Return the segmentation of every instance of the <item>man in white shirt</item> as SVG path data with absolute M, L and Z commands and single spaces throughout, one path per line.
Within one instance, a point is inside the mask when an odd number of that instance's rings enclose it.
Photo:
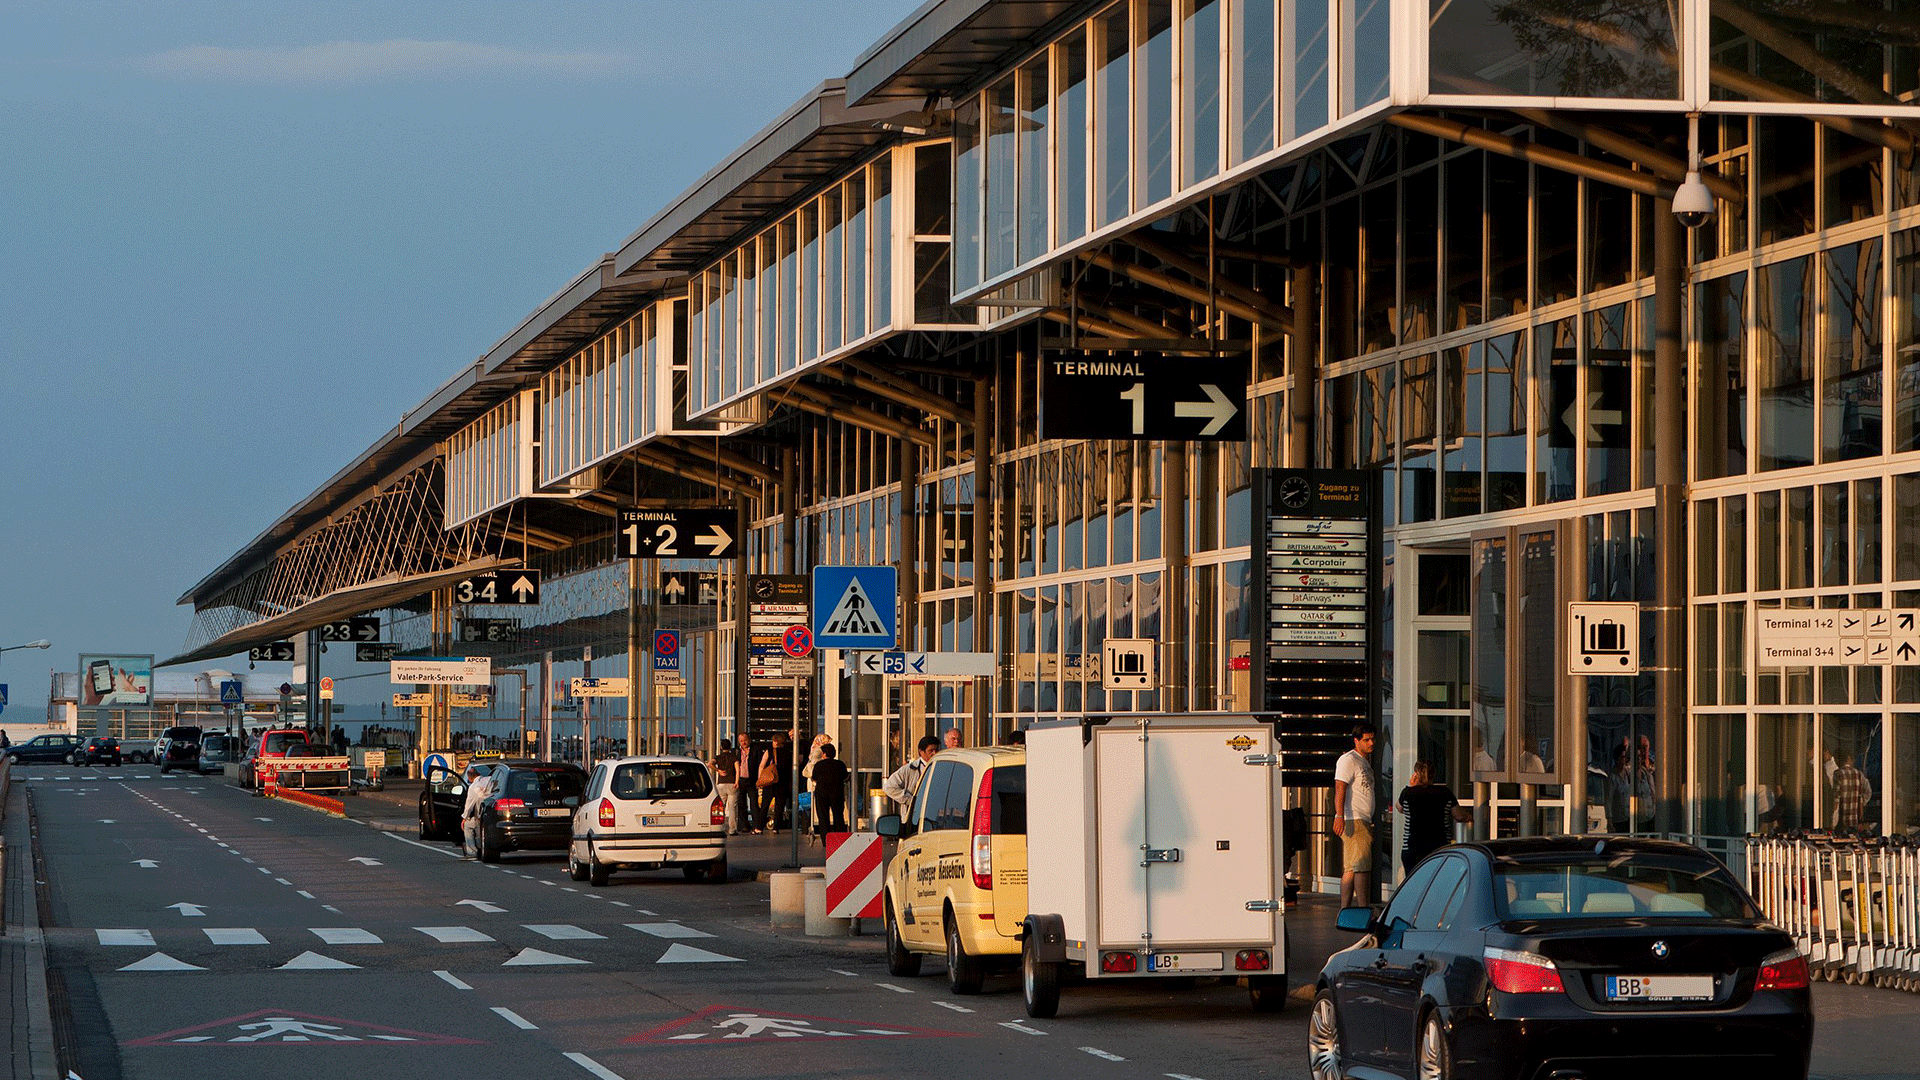
M 480 806 L 493 791 L 493 779 L 490 773 L 482 773 L 480 767 L 470 764 L 465 771 L 464 777 L 466 788 L 462 819 L 463 829 L 463 851 L 467 859 L 476 859 L 480 848 L 478 835 Z
M 1371 723 L 1359 723 L 1352 730 L 1353 749 L 1343 754 L 1336 764 L 1333 813 L 1334 828 L 1342 840 L 1341 907 L 1367 906 L 1371 897 L 1370 882 L 1373 859 L 1373 822 L 1376 808 L 1374 771 L 1370 759 L 1375 746 L 1377 731 Z
M 883 781 L 882 791 L 897 804 L 900 817 L 904 820 L 910 812 L 913 799 L 925 774 L 927 766 L 940 749 L 940 741 L 930 735 L 919 739 L 915 758 L 896 770 Z

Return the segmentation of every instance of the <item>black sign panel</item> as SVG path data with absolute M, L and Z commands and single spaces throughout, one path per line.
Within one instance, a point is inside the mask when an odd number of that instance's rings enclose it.
M 380 626 L 378 617 L 366 616 L 324 623 L 318 627 L 322 642 L 376 642 L 380 636 Z
M 777 732 L 786 732 L 795 726 L 795 695 L 798 694 L 798 727 L 800 734 L 793 744 L 803 748 L 810 747 L 812 739 L 812 696 L 809 682 L 801 681 L 797 690 L 792 683 L 752 682 L 748 690 L 748 737 L 756 753 L 770 745 L 772 735 Z
M 469 618 L 460 621 L 458 639 L 463 642 L 503 642 L 513 640 L 521 625 L 520 620 L 512 619 Z
M 399 646 L 395 643 L 363 643 L 355 644 L 355 661 L 360 662 L 390 662 L 397 654 Z
M 265 643 L 249 649 L 249 661 L 290 662 L 294 659 L 295 649 L 293 642 L 284 640 Z
M 1336 759 L 1352 746 L 1350 734 L 1356 722 L 1378 723 L 1377 678 L 1379 635 L 1375 615 L 1381 540 L 1378 476 L 1372 472 L 1331 470 L 1255 470 L 1259 530 L 1255 541 L 1262 597 L 1259 640 L 1253 652 L 1254 682 L 1259 689 L 1261 711 L 1271 715 L 1276 725 L 1284 784 L 1291 786 L 1331 787 Z
M 531 605 L 540 603 L 541 571 L 522 569 L 492 571 L 462 580 L 453 587 L 455 602 L 465 604 L 500 604 Z
M 692 605 L 699 606 L 717 604 L 719 599 L 719 574 L 714 571 L 674 571 L 660 573 L 660 596 L 662 603 L 673 605 Z
M 1247 438 L 1247 395 L 1250 368 L 1247 359 L 1173 358 L 1155 354 L 1081 353 L 1050 351 L 1043 355 L 1040 385 L 1040 437 L 1072 439 L 1242 441 Z
M 624 558 L 705 558 L 730 559 L 738 557 L 739 548 L 734 533 L 737 523 L 736 511 L 725 508 L 670 508 L 666 509 L 623 509 L 619 511 L 618 545 Z

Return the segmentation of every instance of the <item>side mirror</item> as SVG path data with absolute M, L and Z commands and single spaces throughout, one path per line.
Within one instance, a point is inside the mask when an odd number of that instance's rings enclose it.
M 898 815 L 889 814 L 879 817 L 875 822 L 874 826 L 876 834 L 888 838 L 897 838 L 901 835 L 902 823 Z
M 1336 919 L 1336 927 L 1341 930 L 1353 933 L 1370 933 L 1374 925 L 1373 911 L 1367 907 L 1350 907 L 1340 910 Z

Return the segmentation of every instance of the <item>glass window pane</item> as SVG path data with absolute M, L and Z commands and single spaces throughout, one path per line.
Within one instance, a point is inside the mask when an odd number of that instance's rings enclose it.
M 1275 147 L 1277 56 L 1277 22 L 1280 0 L 1234 0 L 1231 51 L 1233 83 L 1230 157 L 1235 165 Z
M 1222 82 L 1220 67 L 1221 13 L 1225 0 L 1185 0 L 1186 14 L 1183 30 L 1183 61 L 1181 74 L 1183 155 L 1182 186 L 1187 186 L 1218 173 L 1220 165 L 1220 113 Z
M 1089 117 L 1086 32 L 1080 29 L 1069 36 L 1055 48 L 1055 81 L 1059 88 L 1054 107 L 1056 159 L 1056 199 L 1054 228 L 1057 242 L 1066 243 L 1086 233 L 1088 204 L 1087 194 Z
M 1920 449 L 1920 229 L 1895 233 L 1893 244 L 1892 282 L 1894 350 L 1894 369 L 1892 373 L 1892 441 L 1888 451 L 1896 453 Z
M 1403 431 L 1402 435 L 1401 522 L 1433 520 L 1436 512 L 1436 485 L 1435 468 L 1437 407 L 1436 358 L 1430 354 L 1403 360 L 1401 374 Z
M 1508 540 L 1503 536 L 1473 541 L 1473 619 L 1472 767 L 1476 777 L 1487 778 L 1487 774 L 1505 775 L 1507 764 L 1507 574 Z
M 986 91 L 986 251 L 985 274 L 989 279 L 1012 268 L 1015 263 L 1017 218 L 1016 165 L 1016 133 L 1018 125 L 1015 80 L 1010 75 Z
M 1695 772 L 1698 782 L 1694 830 L 1702 835 L 1730 837 L 1746 834 L 1746 718 L 1742 716 L 1701 716 L 1696 726 L 1695 749 Z
M 1283 143 L 1313 132 L 1327 125 L 1329 105 L 1328 95 L 1330 54 L 1329 39 L 1330 27 L 1327 3 L 1316 0 L 1296 0 L 1290 7 L 1293 17 L 1290 34 L 1284 36 L 1290 44 L 1292 64 L 1283 66 L 1283 73 L 1288 80 L 1287 95 L 1289 107 L 1284 116 Z
M 1623 492 L 1631 488 L 1631 435 L 1635 417 L 1632 400 L 1633 356 L 1628 346 L 1627 306 L 1621 303 L 1588 316 L 1587 383 L 1584 399 L 1583 435 L 1586 445 L 1587 495 Z
M 1567 20 L 1564 8 L 1506 3 L 1501 0 L 1431 0 L 1429 80 L 1433 93 L 1490 95 L 1507 94 L 1578 97 L 1677 98 L 1678 78 L 1670 4 L 1646 4 L 1580 7 L 1578 23 Z
M 819 351 L 819 298 L 820 246 L 817 234 L 817 219 L 814 205 L 809 205 L 799 212 L 800 257 L 799 326 L 799 360 L 804 363 L 816 357 Z
M 1136 0 L 1139 25 L 1137 57 L 1136 137 L 1139 149 L 1139 189 L 1136 207 L 1145 207 L 1172 196 L 1174 180 L 1173 0 Z
M 1130 150 L 1131 140 L 1130 27 L 1127 4 L 1121 2 L 1094 20 L 1094 91 L 1097 114 L 1094 118 L 1095 226 L 1101 226 L 1124 218 L 1130 211 Z
M 820 248 L 820 276 L 821 290 L 820 307 L 822 354 L 835 350 L 844 342 L 843 331 L 843 248 L 845 231 L 843 213 L 843 201 L 837 189 L 823 195 L 819 201 L 822 240 Z
M 1771 715 L 1763 714 L 1755 718 L 1757 758 L 1755 785 L 1758 805 L 1758 823 L 1762 833 L 1812 828 L 1815 818 L 1816 762 L 1810 759 L 1809 748 L 1814 746 L 1812 717 L 1802 714 Z
M 1343 114 L 1351 113 L 1387 97 L 1391 89 L 1391 60 L 1393 53 L 1391 25 L 1392 5 L 1389 0 L 1341 0 L 1343 57 L 1345 71 L 1341 110 Z
M 954 293 L 966 291 L 981 282 L 982 232 L 981 208 L 983 199 L 984 157 L 980 122 L 980 97 L 974 94 L 956 105 L 953 115 L 954 139 L 953 189 L 954 223 L 952 266 Z M 920 213 L 921 224 L 926 224 L 926 215 L 923 209 Z
M 1823 337 L 1826 347 L 1822 362 L 1822 461 L 1839 461 L 1880 455 L 1882 443 L 1882 355 L 1879 312 L 1881 292 L 1880 243 L 1878 237 L 1829 251 L 1822 258 L 1825 275 L 1827 329 Z
M 1523 357 L 1523 333 L 1517 332 L 1497 336 L 1485 343 L 1485 397 L 1486 511 L 1493 512 L 1525 506 L 1527 498 L 1527 458 L 1525 383 L 1526 368 Z
M 1483 320 L 1484 292 L 1482 274 L 1485 263 L 1483 256 L 1483 157 L 1471 152 L 1446 161 L 1445 311 L 1448 331 L 1476 325 Z
M 890 328 L 893 321 L 893 228 L 892 173 L 890 160 L 884 159 L 871 169 L 872 213 L 872 269 L 870 293 L 872 300 L 870 329 Z
M 1758 232 L 1759 242 L 1764 245 L 1812 233 L 1816 226 L 1815 170 L 1810 165 L 1815 159 L 1814 125 L 1809 121 L 1795 118 L 1755 117 L 1757 150 Z
M 1562 501 L 1574 497 L 1578 445 L 1572 425 L 1567 419 L 1570 409 L 1577 420 L 1578 359 L 1574 319 L 1563 319 L 1538 330 L 1535 336 L 1534 379 L 1539 428 L 1536 433 L 1536 502 Z
M 1875 104 L 1887 101 L 1883 87 L 1890 81 L 1910 88 L 1914 76 L 1911 51 L 1886 47 L 1902 39 L 1891 32 L 1879 1 L 1834 3 L 1828 10 L 1844 13 L 1844 17 L 1792 18 L 1790 6 L 1749 0 L 1711 0 L 1711 50 L 1718 65 L 1737 59 L 1736 74 L 1755 72 L 1768 84 L 1820 101 Z M 1753 80 L 1725 77 L 1716 71 L 1711 96 L 1718 100 L 1746 100 L 1758 94 Z M 1906 62 L 1903 69 L 1887 63 L 1897 57 Z
M 1701 283 L 1699 313 L 1701 350 L 1700 385 L 1695 406 L 1698 435 L 1698 475 L 1703 479 L 1740 475 L 1747 471 L 1746 409 L 1747 405 L 1745 284 L 1747 275 L 1743 272 Z
M 1442 513 L 1446 518 L 1480 514 L 1482 499 L 1482 471 L 1481 442 L 1485 380 L 1483 343 L 1476 342 L 1470 345 L 1446 350 L 1443 355 L 1445 367 L 1441 382 L 1441 445 L 1445 447 L 1443 464 Z
M 1019 126 L 1018 261 L 1023 263 L 1042 256 L 1049 248 L 1048 217 L 1049 164 L 1048 155 L 1049 90 L 1046 58 L 1044 54 L 1019 70 Z
M 865 178 L 857 175 L 844 185 L 843 191 L 846 226 L 844 234 L 845 260 L 845 319 L 844 340 L 851 342 L 864 336 L 867 331 L 867 232 L 868 214 Z
M 1882 581 L 1881 564 L 1881 531 L 1880 480 L 1876 477 L 1853 482 L 1853 516 L 1854 584 L 1876 584 Z
M 1537 264 L 1536 305 L 1541 306 L 1570 299 L 1577 293 L 1577 230 L 1569 225 L 1578 219 L 1578 179 L 1560 170 L 1537 166 L 1534 170 L 1535 195 L 1533 232 Z
M 1816 324 L 1811 259 L 1804 256 L 1761 268 L 1756 281 L 1758 290 L 1755 377 L 1758 408 L 1758 466 L 1761 471 L 1812 465 L 1815 432 L 1812 401 Z

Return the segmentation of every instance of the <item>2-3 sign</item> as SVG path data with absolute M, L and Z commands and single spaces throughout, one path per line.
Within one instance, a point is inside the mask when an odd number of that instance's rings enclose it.
M 354 617 L 349 619 L 323 623 L 318 627 L 322 641 L 329 642 L 368 642 L 377 641 L 381 635 L 378 617 Z
M 658 509 L 620 509 L 619 532 L 622 556 L 629 559 L 652 558 L 706 558 L 725 559 L 738 557 L 732 530 L 736 523 L 736 511 L 716 508 L 680 508 Z

